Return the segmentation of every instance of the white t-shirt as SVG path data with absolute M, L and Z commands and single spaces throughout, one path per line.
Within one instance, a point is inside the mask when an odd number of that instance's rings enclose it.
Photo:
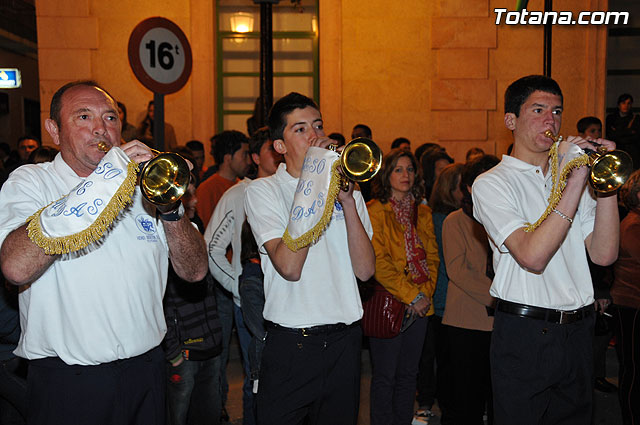
M 287 226 L 298 180 L 287 173 L 285 164 L 281 164 L 273 176 L 255 180 L 248 186 L 245 196 L 245 208 L 248 220 L 260 251 L 262 269 L 264 273 L 265 305 L 263 314 L 265 319 L 286 327 L 299 328 L 328 324 L 343 323 L 350 324 L 362 318 L 362 308 L 356 280 L 351 264 L 344 214 L 339 203 L 336 203 L 331 220 L 324 233 L 315 244 L 310 247 L 299 281 L 287 281 L 276 271 L 263 246 L 265 242 L 282 237 Z M 357 212 L 370 239 L 373 233 L 366 207 L 360 192 L 354 191 Z
M 508 236 L 528 223 L 535 223 L 546 209 L 552 186 L 551 171 L 544 176 L 542 169 L 505 154 L 499 164 L 476 179 L 472 188 L 474 215 L 484 226 L 489 236 L 492 249 L 495 275 L 490 292 L 494 297 L 513 302 L 542 307 L 563 310 L 572 310 L 594 303 L 592 283 L 587 260 L 584 240 L 593 231 L 596 202 L 588 189 L 584 190 L 572 225 L 562 244 L 542 273 L 533 273 L 520 266 L 509 252 L 504 243 Z
M 208 247 L 209 268 L 214 278 L 227 290 L 233 294 L 234 303 L 240 308 L 239 284 L 238 279 L 242 272 L 241 257 L 241 238 L 242 226 L 245 220 L 244 202 L 245 190 L 251 180 L 246 178 L 227 190 L 220 199 L 217 204 L 205 231 L 204 237 Z M 230 244 L 232 249 L 232 263 L 227 260 L 226 253 Z
M 15 354 L 30 359 L 59 356 L 66 364 L 93 365 L 131 357 L 144 353 L 160 344 L 166 332 L 162 303 L 168 272 L 168 247 L 163 227 L 154 216 L 154 207 L 146 211 L 138 187 L 134 195 L 134 201 L 105 237 L 88 252 L 71 254 L 60 257 L 45 271 L 43 275 L 20 293 L 19 302 L 22 334 Z M 20 167 L 12 173 L 0 193 L 0 247 L 10 232 L 24 224 L 27 218 L 41 208 L 69 193 L 82 179 L 64 161 L 59 153 L 53 162 Z

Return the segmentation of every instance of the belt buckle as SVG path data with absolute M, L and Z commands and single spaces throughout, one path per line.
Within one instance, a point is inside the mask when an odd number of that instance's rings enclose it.
M 558 323 L 561 324 L 567 324 L 571 323 L 576 320 L 570 320 L 579 312 L 575 311 L 560 311 L 560 318 Z
M 301 331 L 303 337 L 307 337 L 310 335 L 307 333 L 307 329 L 306 328 L 302 328 Z

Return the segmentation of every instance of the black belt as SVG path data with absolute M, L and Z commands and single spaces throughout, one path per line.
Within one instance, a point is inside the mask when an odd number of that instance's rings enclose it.
M 499 300 L 496 308 L 498 311 L 522 317 L 536 319 L 558 324 L 568 324 L 576 322 L 590 316 L 595 310 L 593 304 L 581 308 L 576 310 L 566 311 L 545 308 L 510 302 L 509 301 Z
M 297 334 L 303 336 L 326 334 L 342 331 L 351 328 L 356 327 L 360 325 L 360 321 L 357 321 L 348 325 L 344 323 L 321 325 L 304 328 L 293 328 L 285 327 L 269 321 L 265 321 L 265 323 L 267 330 L 272 330 Z

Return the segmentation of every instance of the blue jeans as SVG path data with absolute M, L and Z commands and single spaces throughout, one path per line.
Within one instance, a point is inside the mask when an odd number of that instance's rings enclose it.
M 249 349 L 252 336 L 245 325 L 242 312 L 242 309 L 234 304 L 234 312 L 236 327 L 238 333 L 238 337 L 241 349 L 243 369 L 245 374 L 243 382 L 243 425 L 256 425 L 254 402 L 254 395 L 252 391 L 251 376 L 251 369 L 249 359 Z
M 167 362 L 167 425 L 173 425 L 215 425 L 219 424 L 222 403 L 220 391 L 220 366 L 221 356 L 219 355 L 211 359 L 199 361 L 193 360 L 186 360 L 176 367 Z
M 233 327 L 234 305 L 231 294 L 223 288 L 216 282 L 215 287 L 215 291 L 218 313 L 222 329 L 222 351 L 220 355 L 219 371 L 220 381 L 220 390 L 222 406 L 226 405 L 228 390 L 228 384 L 226 372 L 229 354 L 229 349 L 231 334 Z
M 249 347 L 249 360 L 251 372 L 250 376 L 252 380 L 257 380 L 259 376 L 262 352 L 265 344 L 266 330 L 263 316 L 263 312 L 265 301 L 262 274 L 259 264 L 247 263 L 244 267 L 240 282 L 239 291 L 242 303 L 242 312 L 244 323 L 252 337 Z

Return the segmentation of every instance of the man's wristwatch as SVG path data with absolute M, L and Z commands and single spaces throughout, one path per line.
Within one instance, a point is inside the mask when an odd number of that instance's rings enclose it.
M 185 214 L 185 210 L 183 204 L 179 200 L 179 202 L 178 206 L 174 209 L 165 213 L 158 213 L 158 216 L 161 220 L 166 221 L 177 221 L 181 219 L 184 215 Z

